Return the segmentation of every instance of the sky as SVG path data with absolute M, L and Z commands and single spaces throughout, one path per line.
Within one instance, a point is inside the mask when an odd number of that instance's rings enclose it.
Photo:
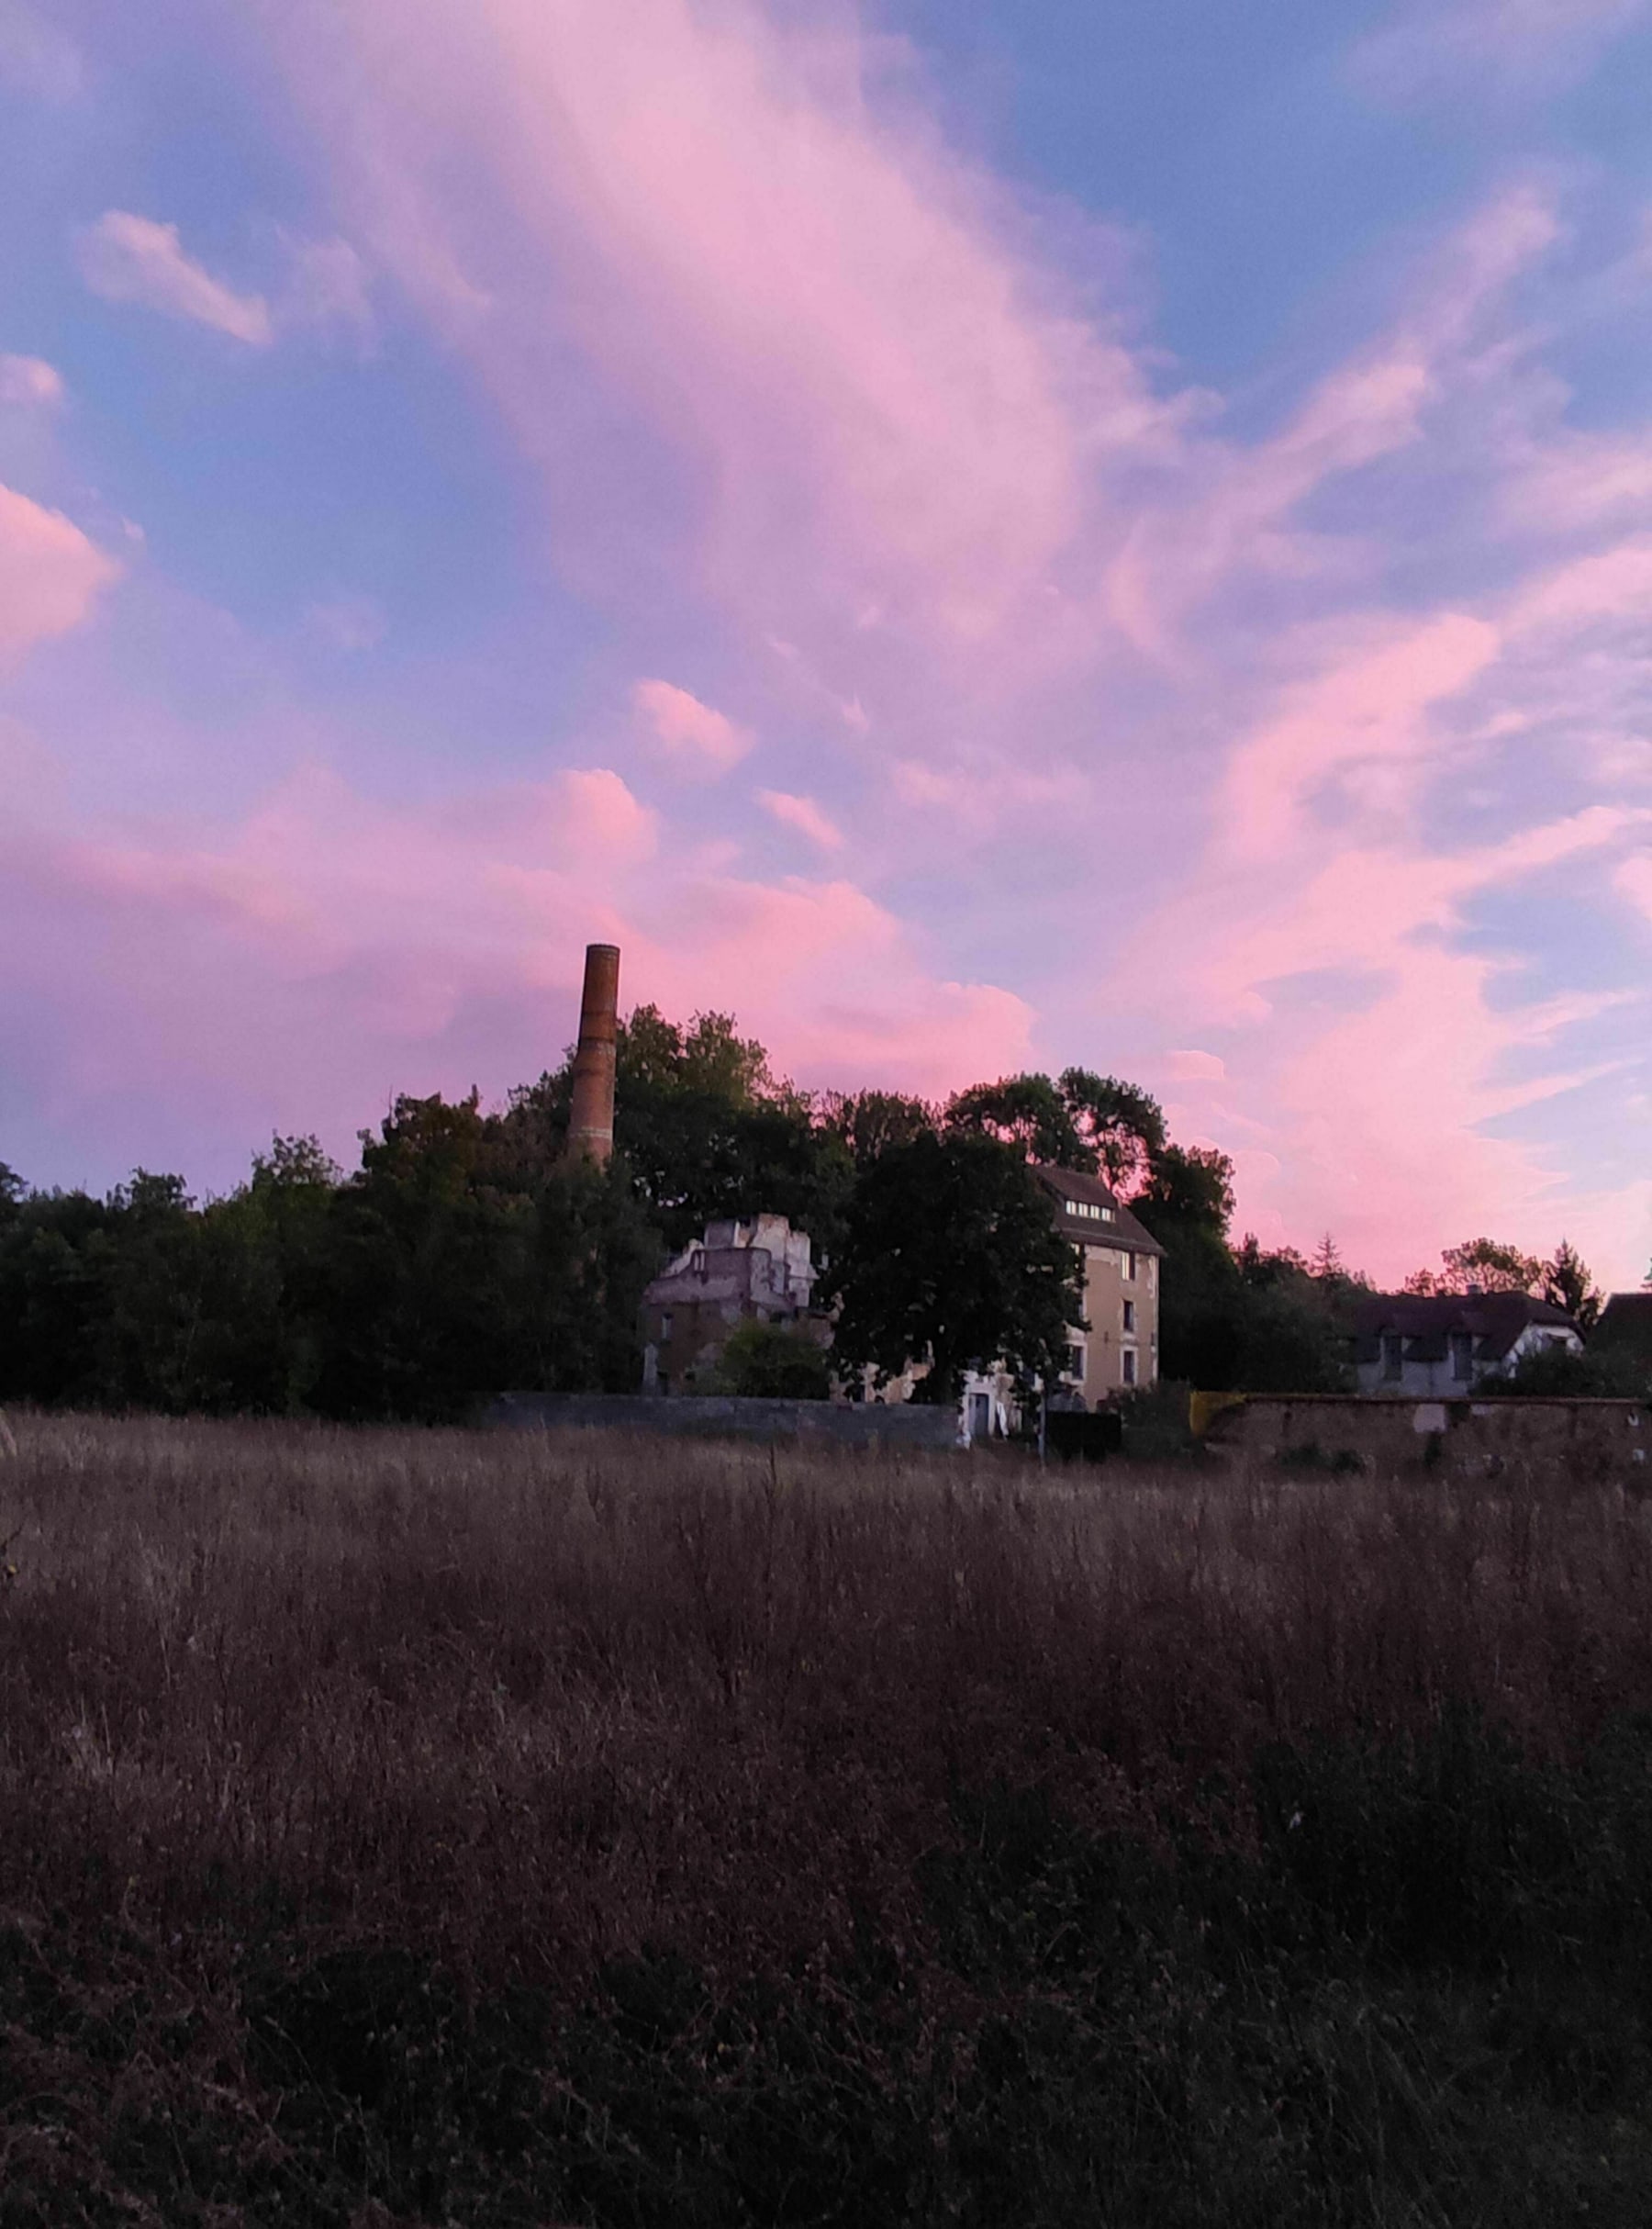
M 1569 1238 L 1609 1287 L 1639 1283 L 1652 1248 L 1652 0 L 0 0 L 0 1157 L 34 1183 L 107 1187 L 140 1164 L 225 1191 L 274 1132 L 316 1131 L 343 1163 L 399 1092 L 504 1092 L 557 1062 L 574 1033 L 584 944 L 620 944 L 623 1002 L 732 1012 L 798 1085 L 922 1091 L 1077 1062 L 1158 1093 L 1177 1136 L 1233 1156 L 1241 1229 L 1310 1249 L 1323 1234 L 1380 1282 L 1480 1234 L 1546 1254 Z

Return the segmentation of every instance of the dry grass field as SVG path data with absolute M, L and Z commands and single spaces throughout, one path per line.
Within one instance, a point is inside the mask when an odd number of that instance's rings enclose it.
M 1111 1468 L 1077 1477 L 982 1461 L 809 1457 L 616 1438 L 381 1431 L 19 1416 L 0 1466 L 0 2229 L 73 2225 L 760 2229 L 780 2223 L 1034 2225 L 1645 2224 L 1652 2202 L 1652 1507 L 1615 1487 L 1526 1477 L 1479 1486 Z

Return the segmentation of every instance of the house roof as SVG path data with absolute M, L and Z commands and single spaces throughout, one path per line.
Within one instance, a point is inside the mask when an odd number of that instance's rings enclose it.
M 1524 1330 L 1535 1324 L 1577 1330 L 1573 1319 L 1555 1305 L 1523 1294 L 1503 1292 L 1464 1295 L 1356 1294 L 1338 1311 L 1355 1340 L 1356 1360 L 1375 1360 L 1383 1334 L 1402 1336 L 1413 1360 L 1445 1360 L 1452 1335 L 1473 1337 L 1476 1360 L 1491 1361 L 1506 1356 Z
M 1165 1250 L 1103 1180 L 1097 1176 L 1052 1165 L 1035 1164 L 1032 1172 L 1055 1201 L 1057 1226 L 1064 1237 L 1079 1245 L 1102 1246 L 1161 1257 Z M 1104 1211 L 1101 1215 L 1080 1214 L 1077 1210 L 1085 1206 Z
M 1652 1289 L 1639 1292 L 1613 1294 L 1608 1299 L 1591 1335 L 1591 1345 L 1626 1349 L 1635 1354 L 1652 1357 Z

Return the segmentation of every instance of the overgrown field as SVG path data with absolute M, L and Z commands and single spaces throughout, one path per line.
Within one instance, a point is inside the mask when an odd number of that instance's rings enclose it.
M 1477 1486 L 1111 1470 L 1074 1480 L 986 1462 L 829 1460 L 678 1444 L 20 1417 L 0 1468 L 0 1537 L 18 1528 L 0 1585 L 0 2225 L 265 2223 L 730 2229 L 781 2223 L 1202 2224 L 1646 2223 L 1652 2194 L 1652 1508 L 1618 1489 L 1531 1477 Z

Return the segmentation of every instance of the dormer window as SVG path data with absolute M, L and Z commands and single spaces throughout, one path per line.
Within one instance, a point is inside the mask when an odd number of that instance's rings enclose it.
M 1067 1202 L 1068 1211 L 1077 1217 L 1111 1223 L 1116 1219 L 1114 1211 L 1111 1206 L 1085 1200 L 1071 1200 Z

